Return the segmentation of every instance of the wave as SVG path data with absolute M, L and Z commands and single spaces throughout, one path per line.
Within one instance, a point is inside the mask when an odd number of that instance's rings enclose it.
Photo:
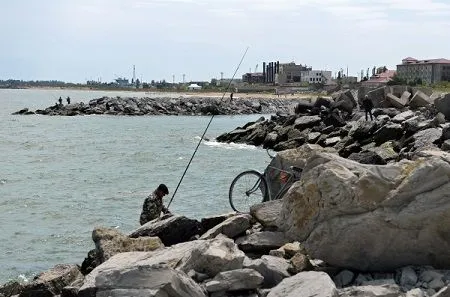
M 235 143 L 231 142 L 232 143 L 227 143 L 217 142 L 215 139 L 211 140 L 204 138 L 203 144 L 208 146 L 211 147 L 215 147 L 233 150 L 257 150 L 261 149 L 252 145 L 251 145 L 239 143 Z M 200 135 L 195 137 L 196 141 L 201 139 Z

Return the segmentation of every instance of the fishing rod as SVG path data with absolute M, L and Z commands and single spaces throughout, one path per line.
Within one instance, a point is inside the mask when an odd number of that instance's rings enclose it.
M 173 194 L 167 206 L 168 209 L 173 200 L 181 183 L 184 178 L 189 167 L 204 137 L 215 115 L 213 114 L 210 119 L 198 143 L 186 167 L 183 173 Z M 221 97 L 221 101 L 224 99 L 225 95 L 229 89 L 234 79 L 236 74 L 240 67 L 246 55 L 249 48 L 248 46 L 242 56 L 240 61 L 235 70 L 233 75 Z

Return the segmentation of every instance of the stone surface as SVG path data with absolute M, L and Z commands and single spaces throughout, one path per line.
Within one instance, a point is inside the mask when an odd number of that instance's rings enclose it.
M 450 94 L 446 94 L 445 96 L 442 96 L 434 100 L 434 102 L 436 109 L 440 112 L 444 114 L 447 120 L 450 120 Z
M 251 260 L 244 262 L 244 267 L 253 269 L 257 271 L 264 277 L 264 281 L 263 286 L 266 288 L 271 288 L 278 284 L 285 278 L 290 276 L 288 270 L 289 266 L 289 262 L 282 258 L 271 256 L 263 255 L 261 259 Z
M 404 122 L 406 120 L 415 116 L 415 113 L 413 111 L 409 110 L 406 111 L 401 113 L 393 117 L 392 120 L 393 122 L 398 123 Z
M 416 284 L 418 280 L 418 276 L 417 275 L 413 268 L 408 266 L 401 269 L 401 275 L 400 280 L 399 282 L 400 286 L 410 289 L 413 288 Z
M 303 271 L 310 270 L 312 269 L 312 265 L 307 255 L 304 254 L 300 252 L 297 252 L 290 260 L 291 265 L 288 270 L 291 274 L 296 274 Z
M 420 107 L 426 107 L 430 105 L 431 103 L 430 97 L 420 91 L 417 91 L 409 103 L 410 108 L 415 109 L 419 108 Z
M 319 153 L 312 156 L 307 162 L 301 180 L 295 184 L 284 198 L 280 221 L 287 236 L 303 243 L 311 257 L 323 260 L 331 265 L 341 267 L 366 271 L 384 271 L 410 265 L 432 265 L 436 267 L 450 267 L 450 257 L 448 253 L 450 243 L 443 234 L 450 233 L 450 164 L 441 158 L 418 159 L 413 161 L 404 161 L 384 166 L 363 165 L 332 154 Z
M 331 278 L 325 272 L 302 272 L 294 276 L 285 279 L 279 284 L 271 290 L 267 297 L 338 297 L 338 292 Z
M 228 237 L 233 238 L 244 233 L 248 229 L 252 226 L 250 222 L 252 218 L 249 214 L 239 214 L 239 215 L 233 216 L 209 230 L 200 237 L 200 239 L 210 239 L 215 237 L 219 234 L 222 234 Z
M 23 286 L 22 291 L 21 289 L 20 297 L 43 297 L 59 295 L 61 293 L 62 289 L 78 279 L 83 277 L 78 267 L 78 266 L 70 264 L 58 264 L 51 269 L 40 274 L 31 282 Z
M 214 277 L 217 273 L 229 270 L 240 269 L 242 268 L 245 255 L 231 239 L 223 237 L 216 237 L 215 239 L 209 240 L 204 243 L 193 248 L 191 252 L 185 256 L 183 260 L 178 264 L 178 268 L 186 272 L 192 269 L 200 273 L 206 274 L 211 277 Z
M 85 297 L 130 296 L 148 296 L 153 297 L 166 296 L 205 297 L 207 296 L 200 286 L 185 274 L 166 265 L 161 264 L 159 265 L 144 265 L 125 268 L 104 270 L 99 272 L 90 287 L 82 287 L 78 295 L 80 297 Z
M 206 217 L 201 219 L 200 222 L 201 228 L 203 232 L 203 233 L 211 229 L 217 225 L 221 223 L 227 219 L 237 214 L 233 212 L 229 213 Z
M 135 238 L 145 236 L 156 236 L 160 238 L 164 245 L 168 246 L 190 240 L 193 236 L 199 234 L 201 231 L 201 226 L 199 222 L 195 220 L 187 218 L 183 216 L 172 216 L 165 219 L 159 220 L 154 220 L 147 223 L 143 225 L 139 228 L 135 230 L 129 235 L 131 238 Z
M 249 290 L 258 288 L 262 284 L 264 279 L 262 275 L 256 271 L 252 269 L 236 269 L 238 270 L 233 270 L 222 272 L 218 274 L 210 281 L 206 282 L 205 287 L 208 292 L 227 291 Z
M 344 288 L 339 291 L 339 297 L 403 297 L 404 295 L 401 291 L 399 287 L 396 285 L 371 286 L 370 286 L 361 286 Z
M 399 98 L 392 94 L 387 94 L 386 97 L 386 99 L 393 107 L 398 108 L 403 108 L 407 103 L 408 102 L 407 99 L 403 99 Z
M 240 237 L 236 239 L 236 243 L 242 251 L 249 253 L 263 254 L 267 254 L 270 250 L 277 249 L 290 241 L 285 236 L 283 232 L 276 232 L 264 231 L 262 232 L 257 232 L 246 236 Z
M 342 288 L 350 284 L 355 276 L 353 272 L 348 270 L 344 270 L 340 272 L 333 278 L 337 288 Z
M 165 247 L 158 237 L 151 237 L 131 238 L 121 233 L 117 229 L 100 227 L 94 229 L 92 233 L 92 238 L 96 247 L 96 255 L 99 263 L 102 263 L 117 253 L 135 251 L 151 251 Z
M 270 227 L 276 228 L 278 225 L 277 221 L 279 217 L 282 204 L 282 202 L 279 198 L 278 200 L 274 200 L 254 205 L 250 207 L 250 214 L 260 223 L 267 228 L 272 228 Z

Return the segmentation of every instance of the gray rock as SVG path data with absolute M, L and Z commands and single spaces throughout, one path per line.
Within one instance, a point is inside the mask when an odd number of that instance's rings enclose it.
M 387 271 L 409 265 L 431 265 L 437 267 L 450 267 L 450 257 L 447 252 L 450 248 L 450 243 L 440 235 L 450 231 L 450 224 L 443 224 L 449 219 L 450 165 L 445 159 L 432 157 L 410 161 L 404 160 L 400 162 L 384 166 L 377 166 L 360 164 L 329 153 L 317 153 L 309 158 L 300 181 L 294 184 L 284 198 L 280 221 L 280 230 L 285 231 L 287 236 L 304 244 L 310 256 L 323 260 L 332 266 L 367 271 Z M 419 238 L 412 229 L 421 234 Z
M 278 200 L 274 200 L 254 205 L 250 207 L 250 214 L 260 223 L 267 228 L 277 228 L 278 224 L 277 222 L 281 211 L 282 202 L 279 198 Z
M 450 297 L 450 286 L 447 286 L 445 287 L 440 290 L 435 294 L 431 297 Z
M 275 286 L 281 282 L 285 278 L 290 276 L 288 270 L 289 266 L 289 262 L 282 258 L 271 256 L 263 255 L 261 259 L 251 260 L 244 263 L 244 267 L 253 269 L 257 271 L 264 277 L 264 281 L 263 286 L 266 288 L 271 288 Z
M 426 107 L 430 105 L 431 103 L 430 97 L 420 91 L 417 91 L 409 103 L 410 108 L 415 109 L 419 108 L 420 107 Z
M 333 278 L 337 288 L 342 288 L 350 284 L 352 281 L 354 277 L 354 273 L 348 270 L 344 270 L 340 272 Z
M 324 142 L 325 146 L 333 146 L 339 142 L 340 140 L 341 142 L 341 137 L 337 136 L 336 137 L 326 138 Z
M 313 127 L 317 125 L 321 122 L 321 120 L 320 116 L 301 116 L 295 120 L 294 127 L 301 130 Z
M 325 272 L 302 272 L 285 279 L 279 284 L 271 290 L 267 297 L 338 297 L 338 292 L 331 278 Z
M 258 288 L 262 284 L 264 279 L 262 275 L 256 271 L 252 269 L 236 269 L 238 270 L 233 270 L 222 272 L 216 275 L 213 280 L 206 282 L 205 287 L 208 292 L 227 291 L 249 290 Z
M 339 297 L 400 297 L 404 296 L 397 285 L 372 286 L 364 286 L 350 287 L 339 290 Z
M 156 236 L 160 238 L 164 245 L 168 246 L 179 243 L 183 242 L 188 241 L 195 235 L 199 234 L 201 231 L 201 226 L 199 222 L 195 220 L 182 216 L 173 216 L 160 220 L 154 220 L 147 223 L 143 225 L 139 228 L 135 230 L 129 235 L 131 238 L 135 238 L 145 236 Z
M 402 108 L 408 103 L 408 100 L 403 98 L 399 98 L 392 94 L 387 94 L 386 97 L 386 99 L 393 107 L 401 109 Z
M 393 117 L 392 120 L 393 122 L 398 123 L 404 122 L 406 120 L 415 116 L 415 113 L 413 111 L 409 110 L 404 112 L 403 112 Z
M 396 140 L 400 139 L 403 135 L 404 131 L 403 132 L 403 127 L 399 124 L 387 124 L 378 129 L 374 134 L 374 140 L 378 145 L 382 143 L 384 143 L 390 140 Z
M 267 254 L 271 250 L 276 249 L 280 247 L 289 242 L 289 239 L 285 236 L 283 232 L 276 232 L 264 231 L 251 234 L 246 236 L 240 237 L 236 239 L 236 243 L 242 251 L 249 253 L 263 254 Z
M 79 297 L 102 296 L 151 296 L 155 297 L 160 296 L 166 296 L 207 297 L 201 287 L 185 274 L 166 265 L 155 265 L 149 266 L 145 266 L 133 267 L 118 269 L 103 270 L 98 273 L 91 287 L 83 287 L 78 294 Z
M 219 224 L 223 222 L 227 219 L 237 214 L 233 212 L 231 212 L 229 213 L 202 218 L 200 222 L 202 230 L 205 232 L 211 229 Z
M 58 264 L 51 269 L 40 274 L 30 283 L 24 285 L 19 296 L 24 297 L 40 297 L 53 296 L 61 294 L 62 289 L 78 279 L 82 279 L 83 277 L 77 265 L 69 264 Z
M 435 99 L 434 103 L 437 110 L 445 115 L 446 119 L 449 120 L 450 120 L 450 94 L 446 94 L 445 96 L 442 96 L 436 99 Z
M 404 297 L 426 297 L 425 294 L 423 290 L 419 288 L 414 288 L 416 289 L 412 289 L 407 292 L 406 291 L 406 296 Z
M 442 135 L 442 129 L 438 128 L 431 128 L 423 130 L 422 130 L 418 132 L 412 136 L 413 146 L 416 149 L 428 146 L 435 143 L 441 139 Z
M 219 234 L 223 234 L 228 237 L 233 238 L 243 233 L 252 226 L 250 222 L 252 218 L 249 214 L 241 214 L 231 217 L 209 230 L 199 238 L 202 239 L 210 239 L 215 237 Z
M 229 270 L 241 269 L 242 267 L 245 255 L 231 239 L 223 237 L 218 237 L 211 240 L 205 241 L 205 243 L 194 247 L 189 254 L 185 255 L 182 261 L 178 264 L 178 268 L 186 272 L 192 269 L 197 272 L 206 274 L 211 277 L 212 277 L 221 272 Z
M 409 289 L 414 288 L 418 280 L 418 277 L 416 273 L 412 267 L 408 266 L 401 269 L 400 284 L 400 286 L 404 287 Z

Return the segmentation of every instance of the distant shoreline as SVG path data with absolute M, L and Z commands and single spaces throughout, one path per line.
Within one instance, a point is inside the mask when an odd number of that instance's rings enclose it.
M 138 89 L 131 89 L 127 88 L 121 89 L 106 89 L 83 87 L 22 87 L 13 89 L 20 90 L 62 90 L 85 91 L 114 92 L 121 92 L 158 94 L 159 92 L 165 98 L 164 94 L 176 94 L 180 96 L 193 97 L 204 97 L 221 98 L 222 96 L 225 98 L 230 98 L 230 91 L 222 92 L 210 90 L 196 91 L 191 91 L 183 90 L 184 91 L 171 90 Z M 277 96 L 277 94 L 260 92 L 241 92 L 243 93 L 236 92 L 233 97 L 235 99 L 285 99 L 296 99 L 315 98 L 319 95 L 316 93 L 297 93 Z M 171 96 L 166 96 L 171 98 Z

